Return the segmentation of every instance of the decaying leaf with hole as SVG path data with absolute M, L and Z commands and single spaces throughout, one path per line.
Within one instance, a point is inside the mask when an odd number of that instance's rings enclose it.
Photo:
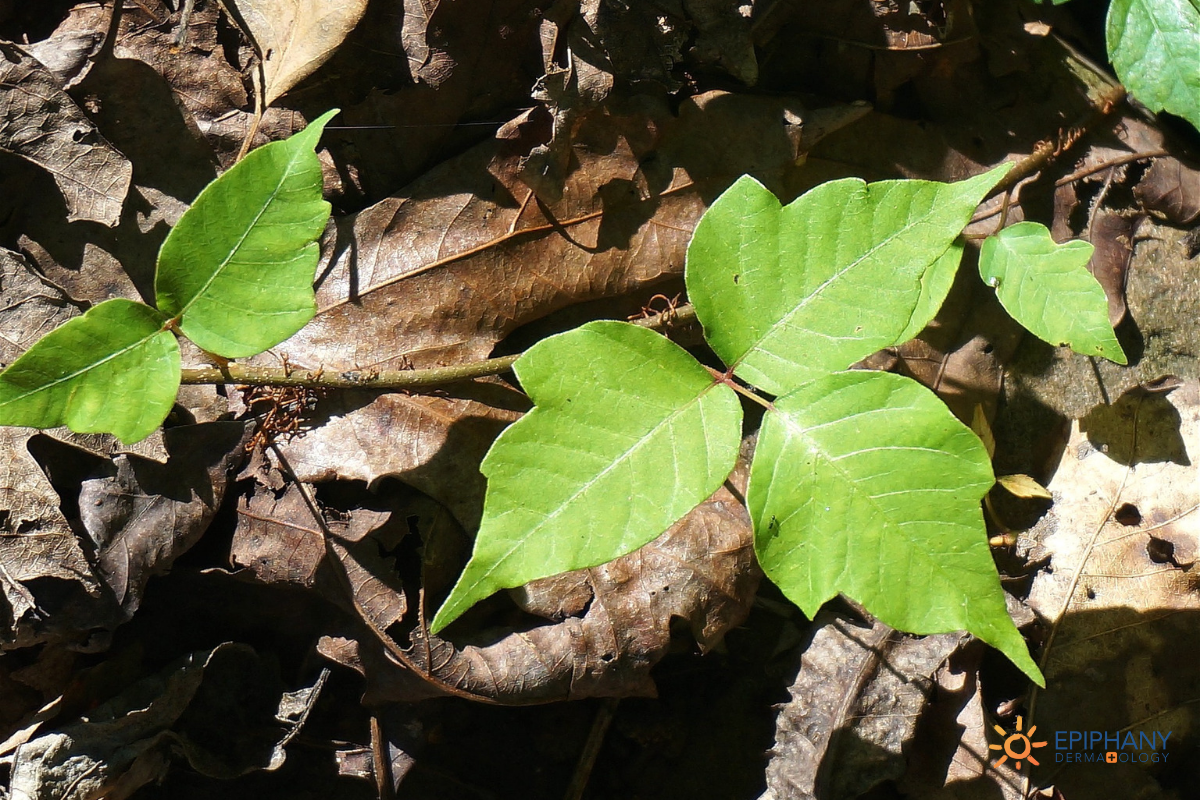
M 35 59 L 15 45 L 0 42 L 0 148 L 37 164 L 52 175 L 67 205 L 70 220 L 91 220 L 112 227 L 117 225 L 132 176 L 132 165 L 101 136 L 94 124 L 59 86 L 56 77 Z
M 1196 573 L 1200 555 L 1200 474 L 1195 460 L 1200 451 L 1200 385 L 1193 378 L 1167 394 L 1135 389 L 1117 402 L 1102 424 L 1076 425 L 1050 486 L 1056 502 L 1030 534 L 1033 560 L 1049 559 L 1049 568 L 1037 571 L 1028 601 L 1045 625 L 1042 659 L 1048 687 L 1031 701 L 1029 723 L 1047 731 L 1098 730 L 1131 733 L 1135 744 L 1117 750 L 1148 753 L 1145 761 L 1134 759 L 1099 769 L 1088 763 L 1049 764 L 1065 796 L 1138 796 L 1159 793 L 1158 769 L 1148 754 L 1158 751 L 1179 759 L 1196 744 L 1197 713 L 1193 690 L 1200 677 L 1195 631 L 1200 615 Z M 1141 744 L 1143 734 L 1159 743 L 1149 749 Z

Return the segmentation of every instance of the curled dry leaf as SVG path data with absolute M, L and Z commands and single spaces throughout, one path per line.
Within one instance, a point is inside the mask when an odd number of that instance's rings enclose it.
M 98 130 L 60 86 L 56 77 L 32 56 L 11 43 L 0 43 L 0 148 L 34 163 L 52 175 L 67 205 L 70 220 L 92 220 L 110 227 L 117 225 L 132 176 L 132 165 L 101 136 Z
M 504 704 L 528 704 L 600 696 L 647 696 L 656 693 L 649 669 L 668 651 L 673 617 L 685 620 L 700 647 L 709 648 L 746 617 L 760 577 L 752 555 L 752 531 L 744 510 L 728 490 L 722 489 L 651 544 L 601 567 L 547 579 L 527 589 L 526 608 L 559 621 L 524 630 L 491 631 L 456 643 L 440 638 L 425 639 L 418 628 L 406 653 L 420 675 L 397 666 L 378 642 L 325 638 L 319 648 L 327 657 L 363 672 L 367 679 L 366 703 L 408 701 L 448 691 Z M 575 599 L 569 609 L 553 599 L 567 592 Z
M 813 620 L 813 636 L 802 652 L 797 677 L 789 689 L 792 699 L 780 708 L 776 721 L 776 740 L 766 772 L 768 788 L 760 800 L 808 800 L 858 797 L 881 782 L 899 777 L 905 770 L 904 746 L 911 740 L 934 685 L 933 673 L 970 638 L 963 633 L 943 634 L 918 638 L 899 633 L 879 622 L 865 623 L 825 610 Z
M 263 85 L 262 107 L 269 106 L 328 60 L 362 17 L 368 0 L 221 0 L 242 22 L 262 61 Z
M 1129 400 L 1131 414 L 1114 414 L 1106 429 L 1107 447 L 1101 447 L 1077 423 L 1050 486 L 1056 502 L 1031 534 L 1036 544 L 1032 558 L 1049 558 L 1049 568 L 1037 571 L 1028 602 L 1049 627 L 1041 659 L 1048 686 L 1030 703 L 1027 723 L 1048 731 L 1091 730 L 1131 732 L 1134 737 L 1171 734 L 1165 746 L 1169 764 L 1196 746 L 1197 713 L 1194 688 L 1200 675 L 1194 636 L 1200 605 L 1195 589 L 1197 564 L 1200 559 L 1200 472 L 1194 459 L 1200 452 L 1200 385 L 1192 378 L 1169 394 L 1133 391 Z M 1089 763 L 1050 764 L 1054 782 L 1066 796 L 1153 796 L 1162 791 L 1157 781 L 1158 765 L 1130 760 L 1100 769 Z M 1117 449 L 1116 436 L 1123 435 L 1125 444 Z
M 81 524 L 96 553 L 96 571 L 119 607 L 122 621 L 131 617 L 140 604 L 145 585 L 151 576 L 169 570 L 174 560 L 188 550 L 205 531 L 222 500 L 228 481 L 228 474 L 241 458 L 249 433 L 247 424 L 239 422 L 216 422 L 168 429 L 163 436 L 168 457 L 165 463 L 134 454 L 121 454 L 102 462 L 94 474 L 79 483 L 77 499 Z M 43 450 L 48 458 L 71 458 L 64 445 L 42 436 Z

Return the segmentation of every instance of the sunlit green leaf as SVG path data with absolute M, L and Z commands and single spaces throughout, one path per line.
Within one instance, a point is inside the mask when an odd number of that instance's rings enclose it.
M 686 276 L 688 291 L 711 347 L 747 382 L 779 395 L 825 372 L 843 369 L 875 351 L 913 336 L 933 317 L 950 287 L 961 251 L 953 244 L 983 197 L 1010 168 L 1004 165 L 987 173 L 955 184 L 910 180 L 867 183 L 857 179 L 838 180 L 818 186 L 784 208 L 769 190 L 749 176 L 743 177 L 715 201 L 699 223 L 688 250 Z
M 540 342 L 517 361 L 515 370 L 536 408 L 501 434 L 481 466 L 489 480 L 483 518 L 470 563 L 430 627 L 436 632 L 493 592 L 554 574 L 604 563 L 646 545 L 721 486 L 735 463 L 741 436 L 741 407 L 732 389 L 718 382 L 683 349 L 652 331 L 623 322 L 595 322 Z
M 166 239 L 159 253 L 156 289 L 158 308 L 178 321 L 179 330 L 205 350 L 230 358 L 254 355 L 287 339 L 313 318 L 316 308 L 312 286 L 319 257 L 318 240 L 328 220 L 331 206 L 322 199 L 322 172 L 314 149 L 334 109 L 288 139 L 259 147 L 203 190 Z
M 987 542 L 979 501 L 994 482 L 984 445 L 932 393 L 912 380 L 888 373 L 852 371 L 832 374 L 806 384 L 777 401 L 765 419 L 752 466 L 746 501 L 755 527 L 756 551 L 766 575 L 809 615 L 841 591 L 890 626 L 919 635 L 965 629 L 999 649 L 1032 678 L 1040 681 L 1040 673 L 1007 613 L 1004 596 Z
M 174 403 L 180 380 L 180 352 L 174 335 L 163 328 L 164 316 L 148 306 L 125 299 L 115 299 L 103 303 L 45 335 L 0 375 L 0 424 L 45 428 L 66 425 L 76 432 L 109 432 L 128 444 L 145 438 L 162 423 Z
M 1128 361 L 1108 321 L 1107 300 L 1103 289 L 1086 268 L 1093 251 L 1092 245 L 1082 241 L 1072 241 L 1060 245 L 1054 242 L 1047 228 L 1039 223 L 1023 222 L 1006 228 L 984 241 L 980 256 L 979 267 L 982 278 L 994 288 L 1003 307 L 1029 331 L 1053 345 L 1067 345 L 1081 354 L 1105 357 L 1121 365 Z
M 1112 0 L 1108 13 L 1106 31 L 1109 56 L 1118 76 L 1135 98 L 1155 111 L 1164 110 L 1183 117 L 1200 130 L 1200 0 Z

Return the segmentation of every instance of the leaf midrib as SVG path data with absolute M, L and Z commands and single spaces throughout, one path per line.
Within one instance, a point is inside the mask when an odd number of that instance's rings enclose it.
M 212 272 L 206 281 L 180 309 L 173 320 L 182 322 L 183 318 L 191 307 L 202 298 L 216 279 L 220 276 L 237 254 L 255 228 L 267 209 L 277 198 L 282 187 L 292 175 L 292 169 L 303 151 L 298 150 L 292 152 L 287 163 L 287 169 L 280 174 L 280 178 L 267 200 L 263 203 L 251 222 L 246 227 L 243 233 L 224 259 Z
M 927 214 L 919 220 L 897 230 L 891 235 L 883 239 L 866 251 L 859 257 L 828 278 L 777 321 L 769 327 L 765 333 L 752 342 L 748 348 L 730 366 L 735 370 L 749 357 L 759 350 L 763 342 L 775 335 L 778 330 L 786 325 L 811 302 L 816 298 L 829 286 L 860 265 L 868 258 L 903 234 L 925 222 L 931 216 Z M 874 209 L 870 221 L 874 221 Z M 869 193 L 870 187 L 869 183 L 867 187 Z
M 104 364 L 144 345 L 164 330 L 159 329 L 132 344 L 117 351 L 74 372 L 56 379 L 10 399 L 0 402 L 0 408 L 19 401 L 45 391 L 49 391 L 63 383 L 67 382 L 98 368 Z M 68 400 L 68 405 L 75 395 L 73 394 Z
M 789 433 L 794 433 L 803 440 L 814 445 L 809 450 L 840 475 L 856 494 L 862 494 L 866 500 L 887 523 L 888 528 L 897 531 L 909 544 L 908 553 L 915 552 L 926 561 L 933 565 L 936 571 L 944 577 L 949 585 L 958 587 L 957 582 L 950 579 L 941 563 L 921 548 L 913 537 L 906 535 L 903 525 L 897 525 L 877 501 L 876 497 L 861 491 L 857 485 L 857 480 L 828 456 L 816 437 L 807 436 L 807 429 L 795 424 L 789 416 L 780 413 L 781 419 Z M 777 521 L 779 529 L 799 511 L 797 510 Z M 972 624 L 968 618 L 967 623 Z
M 491 566 L 479 577 L 478 582 L 482 583 L 491 575 L 531 538 L 574 503 L 580 496 L 607 475 L 619 465 L 626 462 L 658 432 L 685 412 L 697 405 L 714 388 L 723 384 L 718 381 L 713 381 L 684 405 L 674 411 L 649 430 L 631 447 L 626 450 L 592 478 L 583 484 L 577 491 L 567 498 L 550 514 L 545 517 L 499 557 L 493 560 Z

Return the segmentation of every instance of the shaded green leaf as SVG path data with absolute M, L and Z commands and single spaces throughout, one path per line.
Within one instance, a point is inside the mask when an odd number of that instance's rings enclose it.
M 497 591 L 561 572 L 600 565 L 649 543 L 720 487 L 734 466 L 740 443 L 742 409 L 732 389 L 718 382 L 684 350 L 658 334 L 627 323 L 595 322 L 538 343 L 516 362 L 515 371 L 537 407 L 501 434 L 480 467 L 488 479 L 483 519 L 470 562 L 430 627 L 436 633 L 475 603 Z
M 127 299 L 110 299 L 47 334 L 0 374 L 0 424 L 45 428 L 65 425 L 80 433 L 107 432 L 128 443 L 144 439 L 162 423 L 174 403 L 180 380 L 180 351 L 174 335 L 163 327 L 166 318 L 153 308 Z
M 318 240 L 329 218 L 330 205 L 322 199 L 322 172 L 314 149 L 334 109 L 288 139 L 261 146 L 204 189 L 165 240 L 159 254 L 156 281 L 157 307 L 177 320 L 180 331 L 208 351 L 230 358 L 254 355 L 289 338 L 315 315 L 316 305 L 312 286 L 319 257 Z
M 1022 222 L 1006 228 L 984 241 L 978 266 L 982 278 L 995 289 L 1001 303 L 1010 315 L 1036 336 L 1053 345 L 1066 345 L 1081 354 L 1104 357 L 1125 365 L 1127 360 L 1109 322 L 1107 300 L 1103 289 L 1086 267 L 1093 251 L 1093 245 L 1082 241 L 1072 241 L 1060 245 L 1054 242 L 1048 229 L 1039 223 Z
M 688 250 L 686 276 L 688 291 L 711 347 L 743 380 L 779 395 L 821 374 L 845 368 L 877 350 L 914 336 L 935 314 L 949 288 L 961 251 L 952 245 L 982 198 L 1010 168 L 1008 164 L 955 184 L 910 180 L 867 183 L 855 178 L 823 183 L 784 208 L 770 191 L 748 175 L 740 179 L 710 207 L 698 225 Z
M 984 445 L 931 392 L 912 380 L 888 373 L 852 371 L 826 375 L 779 399 L 764 421 L 751 471 L 746 501 L 755 526 L 756 551 L 765 573 L 811 617 L 823 603 L 842 591 L 890 626 L 921 635 L 964 629 L 1001 650 L 1030 677 L 1040 681 L 1040 673 L 1007 613 L 1004 596 L 987 542 L 979 501 L 994 482 Z
M 1107 46 L 1110 59 L 1121 81 L 1139 101 L 1156 111 L 1164 110 L 1183 117 L 1200 130 L 1200 0 L 1113 0 L 1109 8 L 1106 27 Z

